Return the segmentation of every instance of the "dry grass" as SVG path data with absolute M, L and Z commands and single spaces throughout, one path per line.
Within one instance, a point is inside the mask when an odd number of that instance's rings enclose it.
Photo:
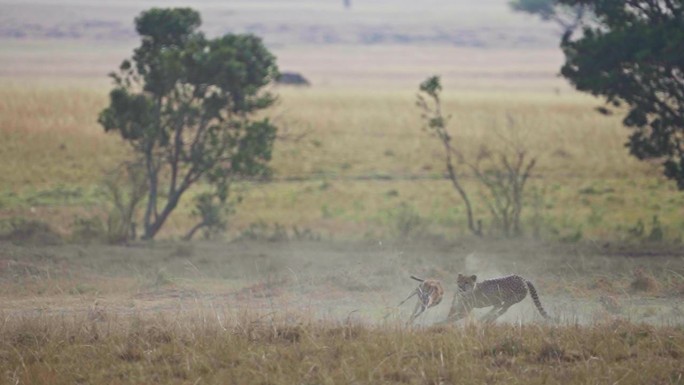
M 418 110 L 413 107 L 415 92 L 370 92 L 335 90 L 302 90 L 280 89 L 281 103 L 271 113 L 290 139 L 278 144 L 273 165 L 278 177 L 309 177 L 317 175 L 344 176 L 371 176 L 442 175 L 443 167 L 439 143 L 422 131 Z M 576 95 L 519 94 L 500 96 L 485 93 L 445 94 L 445 108 L 452 116 L 452 132 L 466 154 L 473 157 L 482 145 L 500 142 L 499 135 L 518 138 L 539 161 L 536 175 L 559 180 L 578 178 L 611 178 L 654 174 L 655 169 L 629 156 L 623 146 L 626 136 L 618 117 L 606 118 L 592 111 L 598 101 Z M 102 167 L 112 163 L 123 156 L 125 146 L 113 135 L 105 135 L 97 122 L 97 114 L 106 105 L 107 89 L 60 85 L 23 87 L 15 83 L 4 83 L 0 89 L 0 124 L 4 136 L 2 182 L 17 189 L 27 186 L 36 187 L 47 184 L 96 182 Z
M 581 327 L 574 326 L 510 325 L 482 327 L 478 326 L 404 329 L 396 325 L 368 326 L 357 322 L 314 321 L 305 315 L 265 316 L 227 312 L 202 313 L 193 311 L 163 316 L 116 316 L 104 312 L 91 316 L 7 316 L 0 329 L 2 342 L 0 368 L 3 382 L 55 384 L 91 383 L 211 383 L 269 384 L 317 383 L 468 384 L 497 383 L 518 384 L 560 383 L 564 384 L 609 383 L 639 384 L 644 383 L 679 384 L 684 374 L 681 363 L 684 352 L 684 331 L 679 327 L 655 327 L 619 322 Z
M 111 167 L 123 158 L 126 153 L 126 147 L 113 136 L 104 135 L 102 128 L 97 124 L 97 115 L 106 103 L 106 91 L 102 90 L 67 86 L 24 87 L 16 82 L 2 84 L 0 95 L 0 131 L 3 138 L 2 151 L 2 161 L 0 165 L 0 184 L 6 189 L 17 192 L 31 188 L 36 190 L 46 186 L 63 185 L 89 185 L 96 182 L 102 177 L 104 168 Z
M 650 273 L 642 267 L 638 267 L 633 271 L 634 278 L 630 285 L 630 289 L 635 292 L 644 292 L 651 293 L 659 291 L 661 289 L 659 281 Z
M 427 233 L 444 234 L 464 231 L 461 206 L 447 182 L 438 178 L 444 173 L 439 143 L 422 131 L 412 91 L 372 91 L 316 88 L 303 90 L 279 89 L 281 102 L 271 113 L 287 138 L 277 144 L 273 162 L 276 179 L 299 178 L 305 181 L 243 186 L 234 191 L 245 198 L 232 222 L 233 237 L 255 222 L 311 229 L 319 235 L 336 237 L 391 236 L 399 207 L 407 203 L 427 225 Z M 525 212 L 529 234 L 541 231 L 541 237 L 619 240 L 648 238 L 650 222 L 646 219 L 658 214 L 667 240 L 679 239 L 684 225 L 676 210 L 682 202 L 672 186 L 656 176 L 661 172 L 654 166 L 631 158 L 622 145 L 626 134 L 617 117 L 606 118 L 592 111 L 597 102 L 590 98 L 571 94 L 522 93 L 503 95 L 482 92 L 446 93 L 444 106 L 453 116 L 451 125 L 463 151 L 472 156 L 483 143 L 492 144 L 501 134 L 518 137 L 539 160 Z M 62 232 L 68 232 L 76 216 L 100 215 L 105 211 L 97 187 L 105 171 L 126 157 L 127 148 L 115 135 L 105 135 L 95 119 L 106 102 L 107 88 L 59 82 L 23 86 L 16 82 L 3 82 L 0 88 L 0 131 L 3 136 L 0 170 L 2 216 L 25 216 L 46 221 Z M 186 199 L 165 229 L 166 236 L 184 233 L 192 224 Z M 646 223 L 644 233 L 636 237 L 629 232 L 641 220 Z M 486 218 L 488 214 L 483 202 L 477 199 L 475 211 Z M 476 183 L 466 180 L 467 188 L 478 196 Z
M 128 247 L 82 246 L 15 246 L 0 243 L 0 295 L 3 305 L 0 315 L 0 383 L 39 384 L 108 383 L 225 383 L 248 384 L 337 383 L 473 384 L 490 383 L 648 383 L 681 384 L 684 337 L 678 306 L 679 298 L 661 298 L 682 284 L 682 258 L 652 257 L 653 267 L 643 273 L 662 281 L 661 291 L 627 295 L 630 271 L 644 261 L 638 258 L 593 256 L 585 259 L 589 251 L 500 242 L 439 247 L 435 245 L 389 245 L 315 242 L 263 243 L 179 243 L 159 242 Z M 441 276 L 448 292 L 445 302 L 417 320 L 424 326 L 444 319 L 455 286 L 450 278 L 460 271 L 478 273 L 483 279 L 506 272 L 521 272 L 534 282 L 545 308 L 561 322 L 540 325 L 530 298 L 513 307 L 496 325 L 484 326 L 475 321 L 453 326 L 402 327 L 412 306 L 394 307 L 415 285 L 408 275 Z M 606 302 L 602 287 L 579 291 L 602 277 L 610 279 L 617 294 Z
M 225 32 L 225 20 L 236 21 L 235 27 L 260 22 L 288 27 L 286 33 L 268 29 L 258 33 L 287 40 L 290 44 L 272 46 L 283 70 L 300 71 L 314 82 L 310 89 L 277 88 L 281 101 L 270 113 L 288 139 L 277 142 L 272 164 L 277 178 L 297 181 L 264 185 L 242 184 L 233 191 L 245 198 L 230 222 L 230 237 L 236 237 L 255 224 L 280 225 L 292 236 L 295 226 L 319 237 L 376 239 L 396 236 L 406 213 L 416 216 L 415 236 L 439 237 L 466 234 L 463 207 L 445 179 L 440 144 L 420 130 L 421 124 L 414 102 L 418 82 L 435 73 L 444 75 L 444 102 L 458 146 L 470 157 L 479 152 L 482 144 L 500 143 L 500 134 L 518 138 L 538 160 L 523 216 L 528 235 L 557 240 L 599 240 L 640 242 L 649 239 L 651 217 L 658 215 L 666 241 L 681 241 L 684 223 L 679 212 L 683 199 L 661 176 L 657 165 L 637 161 L 623 148 L 627 135 L 618 116 L 604 117 L 593 110 L 601 101 L 575 93 L 555 74 L 563 56 L 549 41 L 556 41 L 550 26 L 510 12 L 504 0 L 478 5 L 463 1 L 416 13 L 415 4 L 403 0 L 400 6 L 356 4 L 353 13 L 360 23 L 349 29 L 349 13 L 338 4 L 301 4 L 284 6 L 268 0 L 255 7 L 245 2 L 228 6 L 200 1 L 192 3 L 205 13 L 207 32 Z M 38 25 L 36 33 L 65 28 L 79 36 L 48 41 L 36 36 L 24 40 L 0 39 L 0 166 L 0 218 L 19 216 L 45 221 L 62 234 L 71 233 L 76 218 L 105 217 L 107 209 L 98 188 L 104 172 L 125 158 L 128 149 L 113 135 L 105 135 L 96 121 L 98 112 L 106 105 L 109 86 L 105 77 L 136 45 L 129 35 L 108 36 L 125 30 L 141 5 L 131 1 L 116 7 L 83 7 L 68 1 L 63 8 L 45 4 L 40 12 L 27 12 L 38 5 L 16 6 L 12 27 Z M 292 44 L 291 38 L 313 38 L 297 29 L 311 22 L 310 12 L 329 15 L 330 27 L 345 39 L 356 39 L 360 30 L 392 35 L 394 27 L 410 32 L 411 36 L 431 36 L 433 29 L 452 33 L 453 15 L 444 16 L 447 9 L 462 19 L 456 35 L 485 36 L 486 48 L 433 44 L 374 44 L 364 45 Z M 161 237 L 178 236 L 195 224 L 186 198 L 162 231 Z M 489 230 L 489 214 L 475 182 L 467 178 L 465 185 L 475 198 L 475 209 Z M 536 36 L 516 49 L 500 42 L 519 34 Z M 493 17 L 507 33 L 499 33 L 489 25 Z M 640 221 L 646 224 L 640 235 L 634 232 Z M 391 18 L 390 29 L 377 20 Z M 84 20 L 110 21 L 114 24 L 80 22 Z M 89 40 L 90 32 L 105 40 Z
M 281 143 L 275 156 L 274 165 L 281 176 L 309 175 L 317 173 L 340 175 L 441 175 L 443 171 L 442 157 L 438 141 L 422 131 L 419 110 L 414 107 L 415 91 L 395 91 L 293 90 L 286 89 L 279 92 L 283 101 L 275 113 L 281 125 L 295 132 L 308 133 L 300 142 Z M 539 158 L 537 175 L 554 179 L 623 177 L 648 174 L 653 168 L 631 158 L 624 147 L 626 133 L 618 117 L 605 118 L 592 109 L 599 104 L 598 100 L 574 94 L 558 95 L 539 93 L 521 93 L 502 96 L 488 93 L 447 93 L 444 97 L 444 110 L 452 116 L 450 124 L 457 146 L 472 160 L 482 145 L 495 146 L 501 142 L 500 136 L 512 138 L 523 144 L 532 155 Z
M 278 142 L 273 163 L 277 182 L 266 184 L 241 183 L 233 192 L 245 197 L 231 221 L 231 235 L 254 241 L 229 243 L 148 243 L 122 247 L 68 244 L 40 246 L 33 236 L 28 247 L 0 241 L 0 383 L 29 384 L 117 383 L 400 384 L 562 383 L 683 384 L 684 332 L 679 307 L 684 277 L 677 247 L 649 255 L 648 268 L 633 270 L 644 262 L 636 243 L 647 242 L 658 218 L 665 241 L 681 240 L 684 223 L 680 215 L 683 199 L 653 165 L 631 159 L 622 145 L 627 135 L 617 116 L 606 118 L 592 111 L 600 101 L 573 93 L 555 75 L 561 58 L 549 28 L 508 11 L 505 0 L 474 5 L 465 0 L 428 10 L 423 5 L 405 0 L 393 5 L 356 4 L 352 14 L 335 5 L 303 1 L 294 6 L 274 1 L 222 3 L 199 1 L 209 34 L 225 33 L 225 26 L 254 28 L 271 42 L 283 70 L 301 71 L 315 83 L 311 89 L 277 89 L 282 102 L 269 113 L 289 138 Z M 23 217 L 36 229 L 45 228 L 41 220 L 62 235 L 70 233 L 75 217 L 105 216 L 106 205 L 97 189 L 104 172 L 127 156 L 126 147 L 114 135 L 105 135 L 95 119 L 107 102 L 106 74 L 131 52 L 130 22 L 142 5 L 128 0 L 111 9 L 68 1 L 63 4 L 19 4 L 8 8 L 7 27 L 31 32 L 27 40 L 0 39 L 0 223 L 3 236 L 20 244 L 15 233 L 5 231 L 8 217 Z M 445 180 L 439 144 L 422 131 L 414 101 L 417 84 L 432 73 L 444 74 L 445 102 L 459 146 L 471 156 L 503 134 L 518 137 L 539 160 L 523 219 L 529 234 L 567 242 L 591 240 L 583 244 L 545 244 L 526 240 L 481 242 L 465 236 L 462 208 Z M 393 307 L 414 287 L 408 274 L 442 277 L 447 287 L 456 272 L 472 272 L 484 278 L 515 272 L 533 280 L 548 311 L 573 324 L 524 324 L 535 311 L 529 299 L 514 308 L 494 326 L 470 325 L 403 328 L 404 310 Z M 367 34 L 390 37 L 408 29 L 411 39 L 436 36 L 468 36 L 467 46 L 481 40 L 488 48 L 416 45 L 294 46 L 290 43 L 330 36 L 353 42 Z M 173 215 L 162 235 L 169 238 L 185 232 L 192 222 L 187 198 Z M 446 306 L 419 319 L 423 325 L 443 319 Z M 45 41 L 32 41 L 63 30 L 79 36 Z M 366 238 L 364 243 L 313 241 L 322 238 Z M 532 41 L 517 43 L 530 49 L 509 49 L 511 41 L 536 35 Z M 325 30 L 309 23 L 322 17 L 330 23 Z M 477 196 L 476 184 L 467 177 L 465 186 Z M 475 213 L 486 216 L 486 208 L 478 199 Z M 489 28 L 492 19 L 503 29 Z

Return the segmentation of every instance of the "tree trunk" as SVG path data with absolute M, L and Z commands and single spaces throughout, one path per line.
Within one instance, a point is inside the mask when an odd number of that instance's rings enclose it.
M 183 240 L 188 241 L 190 241 L 193 237 L 196 232 L 207 224 L 203 221 L 197 224 L 192 228 L 190 230 L 183 238 Z
M 466 209 L 467 218 L 468 226 L 471 232 L 476 236 L 481 237 L 482 235 L 480 222 L 478 220 L 478 227 L 475 226 L 475 222 L 473 216 L 471 205 L 467 195 L 465 191 L 460 184 L 458 180 L 453 166 L 451 162 L 451 158 L 450 154 L 451 148 L 446 144 L 445 144 L 447 155 L 446 165 L 450 180 L 451 180 L 452 184 L 459 194 L 464 202 Z
M 156 222 L 157 218 L 153 219 L 153 215 L 156 211 L 158 191 L 158 182 L 157 171 L 154 166 L 152 155 L 152 149 L 151 147 L 146 150 L 145 158 L 146 158 L 147 177 L 149 182 L 149 187 L 147 205 L 144 216 L 144 233 L 142 239 L 148 240 L 153 238 L 156 231 L 153 231 L 153 221 Z
M 179 201 L 182 192 L 180 191 L 170 197 L 161 213 L 157 216 L 155 216 L 155 221 L 148 226 L 146 224 L 146 231 L 144 239 L 150 240 L 154 238 L 165 222 L 170 214 L 176 207 Z

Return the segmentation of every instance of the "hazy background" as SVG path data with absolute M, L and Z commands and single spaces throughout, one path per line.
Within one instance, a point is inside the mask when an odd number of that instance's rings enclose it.
M 505 0 L 465 1 L 392 1 L 364 0 L 352 1 L 351 9 L 345 9 L 342 1 L 198 1 L 182 2 L 124 1 L 106 4 L 93 1 L 29 1 L 15 2 L 2 0 L 0 20 L 0 76 L 41 77 L 49 76 L 102 78 L 123 57 L 128 56 L 138 40 L 133 25 L 133 18 L 149 7 L 190 6 L 200 11 L 203 21 L 202 30 L 211 37 L 226 33 L 253 33 L 263 38 L 268 47 L 277 55 L 281 70 L 300 71 L 317 86 L 367 86 L 376 85 L 412 88 L 428 74 L 440 73 L 451 86 L 483 89 L 549 89 L 565 86 L 556 76 L 562 57 L 558 49 L 559 29 L 553 24 L 540 22 L 536 17 L 513 13 Z

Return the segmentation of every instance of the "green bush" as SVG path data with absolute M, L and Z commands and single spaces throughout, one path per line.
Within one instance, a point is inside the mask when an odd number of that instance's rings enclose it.
M 0 240 L 9 241 L 16 244 L 51 245 L 62 244 L 64 239 L 46 223 L 36 219 L 29 219 L 21 217 L 13 217 L 11 218 L 0 220 Z
M 103 222 L 100 217 L 96 216 L 86 218 L 82 217 L 76 217 L 72 225 L 70 240 L 75 243 L 100 243 L 106 240 L 107 236 L 107 231 Z
M 424 218 L 411 206 L 405 203 L 401 203 L 394 211 L 390 213 L 392 235 L 398 239 L 415 239 L 420 238 L 426 235 L 428 225 L 429 225 L 428 221 Z

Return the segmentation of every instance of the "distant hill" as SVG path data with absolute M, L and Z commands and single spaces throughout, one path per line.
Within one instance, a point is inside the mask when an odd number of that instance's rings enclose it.
M 202 29 L 212 36 L 229 32 L 251 32 L 263 37 L 268 45 L 353 44 L 373 45 L 382 44 L 433 44 L 469 47 L 493 47 L 546 48 L 556 46 L 558 41 L 557 32 L 552 25 L 542 23 L 531 17 L 510 12 L 505 0 L 351 0 L 351 8 L 345 8 L 343 0 L 237 0 L 233 1 L 195 0 L 177 4 L 194 7 L 201 12 L 204 22 Z M 21 2 L 0 0 L 0 39 L 89 39 L 101 41 L 125 41 L 134 39 L 133 18 L 141 11 L 154 6 L 163 7 L 169 3 L 163 1 L 127 0 L 106 3 L 95 0 L 25 0 Z

